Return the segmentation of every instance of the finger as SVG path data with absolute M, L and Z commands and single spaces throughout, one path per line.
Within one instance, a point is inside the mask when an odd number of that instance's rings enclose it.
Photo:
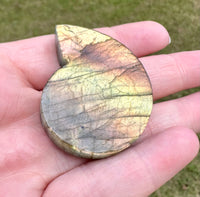
M 157 189 L 171 178 L 193 159 L 198 152 L 199 144 L 197 136 L 190 130 L 185 128 L 177 127 L 163 132 L 156 136 L 151 138 L 136 146 L 125 151 L 117 156 L 112 157 L 104 160 L 92 162 L 81 166 L 55 179 L 45 190 L 44 197 L 49 196 L 47 197 L 55 196 L 59 192 L 59 196 L 90 196 L 91 192 L 94 196 L 111 196 L 115 197 L 122 196 L 147 196 Z
M 117 26 L 101 28 L 97 29 L 99 31 L 103 33 L 107 34 L 122 43 L 127 47 L 138 57 L 139 57 L 153 53 L 162 49 L 168 45 L 171 41 L 168 33 L 166 29 L 160 24 L 156 22 L 150 21 L 144 21 L 142 22 L 130 23 Z
M 159 55 L 140 58 L 141 61 L 145 67 L 150 78 L 152 84 L 153 90 L 153 95 L 155 100 L 160 98 L 174 93 L 186 89 L 200 86 L 200 50 L 198 51 L 181 52 L 168 55 Z
M 41 90 L 55 70 L 59 68 L 59 65 L 57 59 L 55 43 L 55 35 L 48 35 L 20 41 L 5 43 L 0 45 L 0 54 L 6 54 L 9 59 L 10 59 L 14 66 L 16 66 L 21 70 L 25 77 L 36 89 Z M 168 33 L 163 26 L 157 23 L 153 22 L 140 22 L 138 23 L 133 23 L 107 28 L 99 29 L 103 32 L 119 40 L 133 50 L 134 53 L 139 56 L 154 52 L 163 48 L 169 43 L 169 37 Z
M 187 96 L 177 99 L 163 102 L 155 104 L 148 124 L 144 134 L 145 138 L 148 136 L 152 135 L 174 126 L 182 126 L 190 128 L 196 132 L 200 132 L 200 92 Z

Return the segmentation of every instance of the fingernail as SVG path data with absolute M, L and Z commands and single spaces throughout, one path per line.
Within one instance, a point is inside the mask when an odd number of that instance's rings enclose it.
M 169 35 L 169 45 L 171 42 L 171 37 Z

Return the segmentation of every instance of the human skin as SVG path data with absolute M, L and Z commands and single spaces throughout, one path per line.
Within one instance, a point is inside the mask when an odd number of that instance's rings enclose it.
M 47 136 L 40 122 L 40 102 L 42 91 L 48 79 L 59 67 L 56 54 L 55 35 L 48 35 L 24 40 L 0 44 L 0 197 L 9 197 L 13 196 L 26 197 L 81 196 L 90 196 L 94 197 L 105 196 L 119 197 L 147 196 L 153 192 L 170 179 L 184 167 L 197 155 L 199 148 L 199 141 L 196 134 L 200 129 L 200 107 L 199 103 L 200 97 L 200 92 L 174 100 L 154 104 L 152 114 L 143 136 L 130 148 L 112 157 L 93 161 L 76 157 L 63 152 L 54 145 Z M 161 55 L 144 56 L 160 50 L 169 44 L 169 34 L 163 26 L 154 22 L 147 21 L 135 23 L 126 24 L 109 28 L 96 29 L 118 40 L 130 49 L 142 62 L 150 78 L 152 84 L 154 100 L 185 89 L 200 86 L 200 51 L 192 51 Z

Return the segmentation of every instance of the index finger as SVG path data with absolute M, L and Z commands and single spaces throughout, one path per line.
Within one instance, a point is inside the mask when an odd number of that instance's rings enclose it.
M 24 40 L 1 44 L 0 47 L 0 54 L 6 54 L 13 64 L 13 65 L 20 69 L 24 75 L 24 77 L 36 90 L 42 90 L 47 81 L 50 77 L 59 67 L 57 59 L 55 43 L 55 35 L 46 35 L 48 36 L 43 36 Z M 131 49 L 136 56 L 140 56 L 152 53 L 165 47 L 169 42 L 169 37 L 168 33 L 165 28 L 161 25 L 154 22 L 147 21 L 145 22 L 131 23 L 113 27 L 109 28 L 101 28 L 97 30 L 102 32 L 118 40 Z

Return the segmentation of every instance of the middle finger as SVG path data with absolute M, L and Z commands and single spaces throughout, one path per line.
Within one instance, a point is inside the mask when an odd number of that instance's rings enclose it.
M 159 55 L 144 57 L 140 59 L 145 67 L 150 78 L 151 84 L 152 82 L 154 100 L 158 99 L 165 96 L 169 95 L 182 90 L 195 87 L 200 86 L 200 50 L 198 51 L 181 52 L 167 55 Z

